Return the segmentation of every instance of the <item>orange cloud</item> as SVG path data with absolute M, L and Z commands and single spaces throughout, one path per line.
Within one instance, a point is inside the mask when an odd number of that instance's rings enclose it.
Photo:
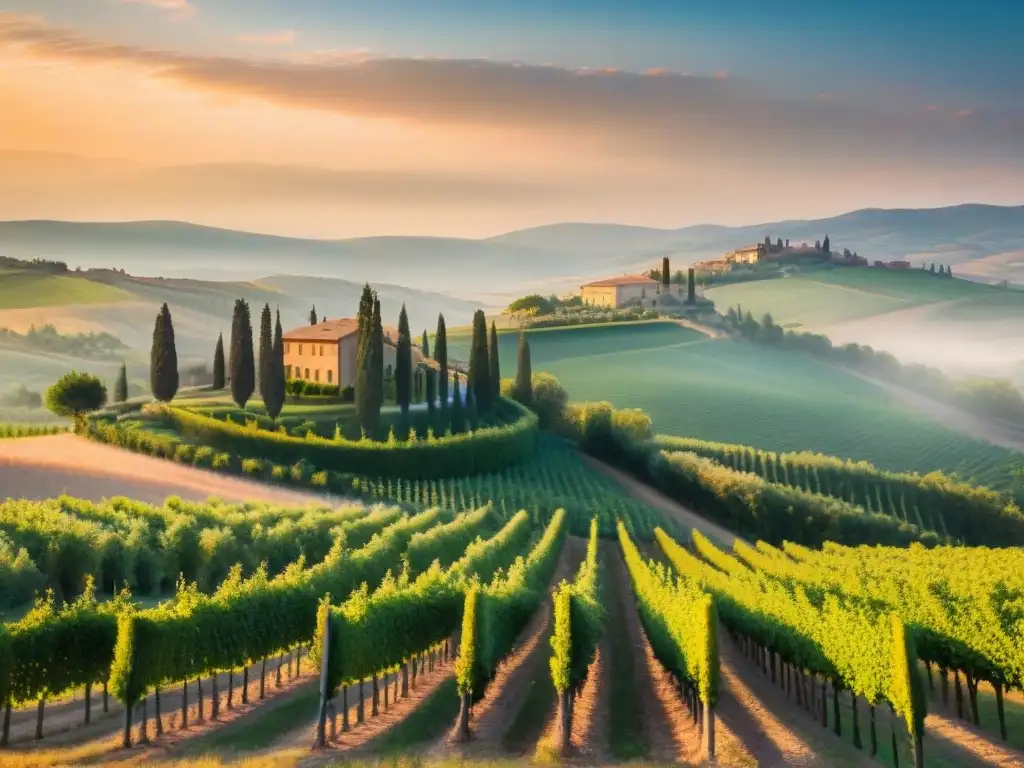
M 879 153 L 934 157 L 963 148 L 965 142 L 988 152 L 1021 152 L 1020 120 L 1014 115 L 1005 126 L 981 119 L 972 122 L 970 133 L 955 132 L 926 119 L 919 109 L 888 110 L 831 99 L 785 100 L 759 92 L 722 71 L 710 77 L 601 69 L 576 69 L 483 59 L 401 58 L 362 53 L 281 58 L 248 58 L 198 54 L 106 42 L 22 16 L 0 15 L 0 46 L 37 60 L 80 65 L 113 66 L 174 83 L 188 90 L 232 98 L 242 97 L 285 108 L 322 110 L 344 116 L 453 127 L 520 129 L 529 133 L 585 138 L 591 147 L 606 147 L 620 156 L 703 156 L 879 157 Z M 184 0 L 153 0 L 164 4 Z

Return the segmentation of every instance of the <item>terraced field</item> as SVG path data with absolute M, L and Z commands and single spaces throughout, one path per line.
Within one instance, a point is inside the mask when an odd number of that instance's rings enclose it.
M 1014 453 L 971 439 L 902 407 L 884 391 L 839 369 L 797 353 L 784 352 L 732 340 L 712 340 L 696 332 L 667 322 L 630 326 L 548 330 L 529 333 L 533 371 L 547 371 L 558 378 L 574 400 L 608 400 L 618 407 L 639 407 L 651 415 L 657 432 L 725 442 L 738 442 L 773 451 L 808 450 L 869 461 L 884 469 L 927 472 L 937 469 L 958 473 L 962 478 L 1002 488 L 1010 483 L 1009 469 L 1024 462 Z M 511 376 L 515 371 L 516 336 L 502 335 L 502 375 Z M 468 356 L 468 348 L 459 337 L 451 342 L 452 355 Z

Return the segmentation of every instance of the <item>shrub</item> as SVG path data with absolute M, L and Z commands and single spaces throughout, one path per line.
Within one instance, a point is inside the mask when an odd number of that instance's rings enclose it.
M 216 470 L 225 470 L 230 469 L 232 462 L 232 457 L 227 453 L 222 452 L 215 455 L 212 462 L 212 468 Z
M 194 465 L 198 467 L 208 467 L 212 465 L 214 454 L 214 450 L 208 446 L 201 446 L 196 449 L 193 460 Z
M 568 403 L 568 393 L 554 376 L 540 371 L 532 376 L 532 410 L 538 415 L 540 429 L 552 430 L 559 424 Z
M 192 445 L 184 444 L 180 444 L 175 447 L 173 458 L 179 463 L 192 464 L 194 459 L 195 450 Z
M 241 465 L 243 473 L 257 475 L 262 474 L 264 470 L 264 461 L 258 458 L 246 458 L 242 460 Z
M 78 419 L 88 413 L 101 409 L 105 403 L 107 395 L 106 388 L 98 378 L 89 374 L 72 371 L 59 379 L 46 391 L 45 400 L 47 408 L 56 415 Z

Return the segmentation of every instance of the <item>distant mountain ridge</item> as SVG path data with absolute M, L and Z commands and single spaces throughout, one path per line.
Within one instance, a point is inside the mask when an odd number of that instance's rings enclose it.
M 936 261 L 957 267 L 959 273 L 979 278 L 1024 283 L 1024 206 L 963 205 L 931 209 L 863 209 L 824 219 L 778 221 L 735 227 L 706 224 L 672 229 L 601 223 L 559 223 L 520 230 L 484 239 L 401 236 L 386 236 L 331 240 L 303 239 L 167 221 L 106 223 L 35 220 L 0 222 L 0 256 L 59 258 L 84 267 L 117 266 L 135 274 L 246 280 L 281 273 L 340 278 L 357 282 L 383 282 L 496 303 L 525 291 L 569 290 L 594 277 L 643 269 L 668 256 L 680 267 L 769 237 L 812 243 L 828 234 L 833 248 L 854 250 L 870 260 Z

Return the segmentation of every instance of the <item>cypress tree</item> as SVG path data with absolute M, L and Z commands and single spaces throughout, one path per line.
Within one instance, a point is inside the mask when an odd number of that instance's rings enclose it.
M 467 387 L 465 395 L 465 404 L 464 408 L 467 427 L 471 430 L 476 430 L 478 423 L 479 413 L 472 387 Z
M 460 390 L 460 380 L 457 370 L 454 374 L 452 385 L 452 399 L 450 412 L 450 424 L 452 433 L 458 433 L 463 429 L 464 421 L 462 398 Z
M 255 367 L 250 307 L 244 299 L 238 299 L 235 303 L 229 359 L 230 387 L 233 399 L 238 406 L 243 409 L 255 390 Z
M 430 358 L 430 352 L 428 334 L 425 328 L 422 335 L 421 344 L 421 351 L 424 358 Z
M 516 382 L 514 389 L 514 396 L 517 401 L 528 407 L 532 405 L 532 370 L 529 343 L 523 331 L 521 331 L 519 339 Z
M 670 283 L 670 263 L 668 257 L 663 257 L 662 265 L 661 282 L 667 293 Z
M 213 390 L 223 390 L 226 385 L 225 359 L 222 334 L 219 334 L 217 343 L 215 349 L 213 365 Z
M 443 315 L 439 313 L 435 340 L 434 357 L 438 364 L 437 385 L 437 394 L 442 408 L 446 408 L 448 403 L 448 366 L 446 332 L 446 327 Z
M 286 391 L 286 377 L 284 359 L 284 343 L 279 308 L 276 313 L 276 321 L 269 363 L 269 390 L 264 396 L 264 403 L 268 416 L 273 419 L 277 418 L 283 407 Z
M 489 413 L 492 393 L 492 389 L 490 381 L 490 364 L 489 360 L 486 319 L 483 310 L 478 310 L 474 313 L 473 322 L 473 331 L 467 385 L 473 390 L 478 410 L 483 413 Z
M 412 397 L 412 349 L 408 318 L 405 306 L 403 303 L 399 316 L 395 371 L 396 381 L 396 399 L 403 417 L 407 416 Z
M 361 296 L 357 318 L 358 324 L 358 337 L 355 379 L 355 405 L 359 422 L 363 430 L 369 435 L 372 424 L 371 417 L 374 400 L 373 395 L 371 366 L 373 293 L 369 285 L 365 284 Z
M 114 403 L 124 403 L 128 398 L 128 388 L 126 372 L 126 364 L 122 363 L 114 388 L 113 399 Z
M 691 266 L 688 270 L 687 283 L 688 281 L 687 294 L 687 301 L 692 304 L 695 303 L 696 296 L 695 275 L 695 269 Z
M 151 390 L 156 399 L 163 402 L 170 402 L 176 394 L 179 384 L 179 377 L 175 341 L 172 320 L 168 305 L 164 302 L 156 319 L 151 350 Z
M 265 404 L 272 395 L 273 379 L 273 339 L 272 316 L 269 304 L 265 303 L 261 316 L 258 369 L 258 379 L 260 395 Z
M 489 363 L 489 376 L 491 384 L 491 392 L 493 400 L 497 400 L 500 396 L 501 382 L 498 337 L 494 321 L 492 321 L 490 331 L 488 347 Z
M 374 293 L 373 310 L 371 321 L 371 347 L 370 352 L 372 392 L 373 398 L 373 408 L 371 412 L 372 425 L 375 432 L 379 421 L 379 414 L 384 401 L 384 365 L 383 342 L 384 336 L 381 317 L 381 310 L 379 298 Z
M 822 250 L 825 254 L 830 253 L 830 240 L 828 235 L 826 234 L 822 243 Z
M 315 308 L 315 304 L 310 311 L 309 321 L 310 325 L 317 325 L 318 321 L 317 314 Z

